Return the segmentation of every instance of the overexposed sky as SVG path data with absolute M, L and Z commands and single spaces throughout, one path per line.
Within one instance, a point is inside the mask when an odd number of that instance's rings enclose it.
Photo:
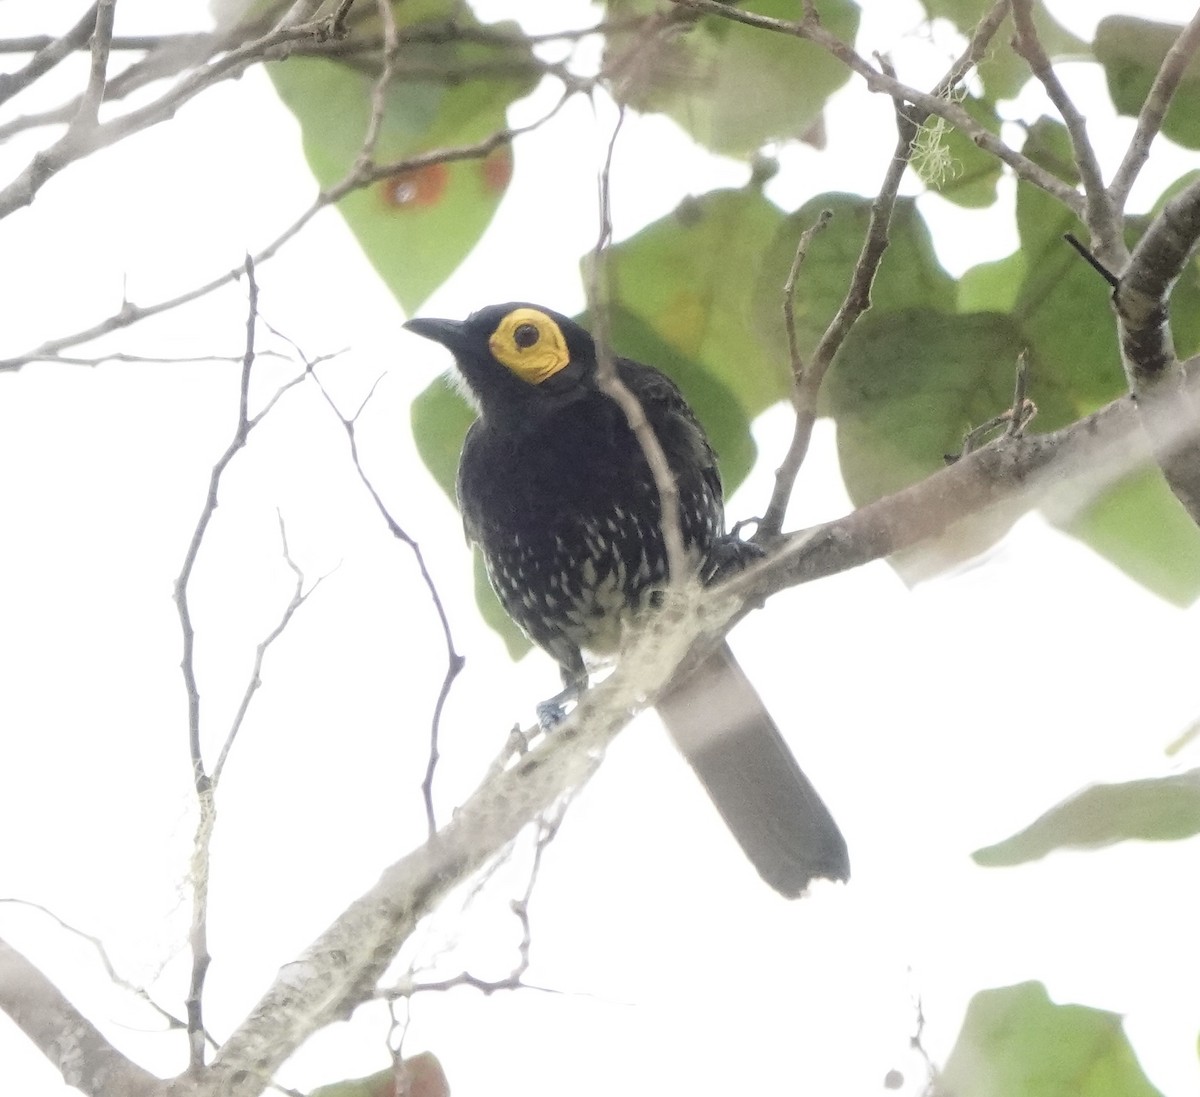
M 1060 855 L 1018 870 L 978 870 L 969 851 L 1007 835 L 1080 786 L 1195 767 L 1197 750 L 1168 760 L 1163 748 L 1199 715 L 1194 665 L 1198 617 L 1150 597 L 1096 556 L 1030 517 L 979 564 L 909 592 L 883 564 L 784 594 L 738 629 L 733 642 L 851 843 L 854 882 L 786 904 L 759 882 L 650 715 L 624 733 L 550 849 L 533 903 L 532 991 L 485 998 L 467 989 L 414 1001 L 405 1049 L 437 1052 L 457 1094 L 873 1094 L 893 1067 L 919 1092 L 923 1068 L 908 1046 L 920 998 L 930 1053 L 945 1057 L 974 991 L 1037 977 L 1056 998 L 1122 1011 L 1152 1079 L 1171 1097 L 1197 1091 L 1197 841 Z M 108 943 L 119 970 L 178 1013 L 186 983 L 187 859 L 192 823 L 179 631 L 170 595 L 212 466 L 233 430 L 237 365 L 201 363 L 33 367 L 0 378 L 0 725 L 10 762 L 0 771 L 0 895 L 33 899 Z M 291 575 L 280 558 L 276 511 L 307 577 L 328 576 L 275 648 L 221 789 L 214 858 L 208 1022 L 219 1037 L 234 1028 L 283 964 L 424 833 L 419 790 L 428 720 L 445 664 L 439 632 L 407 551 L 391 541 L 348 466 L 340 428 L 307 385 L 287 396 L 234 463 L 197 569 L 193 598 L 208 758 L 219 749 L 259 642 L 290 595 Z M 89 324 L 130 300 L 155 301 L 230 267 L 274 237 L 313 197 L 293 120 L 254 71 L 190 104 L 176 119 L 68 170 L 0 228 L 0 356 Z M 510 728 L 557 686 L 555 669 L 539 654 L 513 668 L 498 641 L 476 621 L 458 517 L 414 457 L 407 403 L 448 364 L 441 351 L 412 336 L 335 213 L 327 211 L 259 273 L 262 315 L 311 355 L 343 350 L 321 373 L 348 411 L 385 375 L 359 426 L 363 461 L 396 517 L 423 543 L 467 664 L 445 712 L 438 794 L 443 815 L 473 788 Z M 456 317 L 493 300 L 528 298 L 570 312 L 583 302 L 577 259 L 595 240 L 595 174 L 609 119 L 576 100 L 548 127 L 520 140 L 511 194 L 473 256 L 421 311 Z M 163 1075 L 183 1068 L 184 1042 L 106 981 L 92 951 L 36 912 L 0 904 L 0 932 L 42 966 L 120 1046 Z M 698 151 L 668 121 L 633 119 L 622 133 L 612 185 L 618 237 L 671 210 L 683 195 L 745 180 L 746 167 Z M 889 104 L 852 89 L 831 110 L 829 150 L 789 149 L 768 193 L 788 209 L 825 189 L 873 189 L 891 146 Z M 414 947 L 419 960 L 495 978 L 513 966 L 518 929 L 506 906 L 524 887 L 518 873 L 461 918 L 447 910 Z M 105 347 L 155 356 L 241 354 L 246 305 L 239 287 L 120 335 Z M 381 1068 L 387 1024 L 381 1010 L 367 1008 L 306 1046 L 282 1078 L 300 1089 Z M 934 198 L 924 203 L 951 271 L 1006 253 L 1015 240 L 1003 212 L 961 213 Z M 954 43 L 914 41 L 915 7 L 874 2 L 860 49 L 889 51 L 914 82 L 941 69 Z M 789 519 L 798 526 L 845 512 L 830 430 L 821 425 Z M 31 1097 L 71 1093 L 10 1023 L 0 1018 L 0 1070 L 10 1091 Z M 764 459 L 729 507 L 733 518 L 761 511 L 789 418 L 777 407 L 754 428 Z M 203 25 L 204 5 L 121 1 L 119 30 L 167 31 Z M 65 27 L 82 5 L 7 0 L 4 36 Z M 517 14 L 531 30 L 588 22 L 588 6 L 487 2 L 482 18 Z M 1091 99 L 1088 116 L 1109 167 L 1131 127 Z M 45 136 L 0 149 L 6 181 Z M 534 116 L 556 93 L 548 87 L 513 109 L 514 122 Z M 1102 87 L 1097 73 L 1072 66 L 1063 75 L 1082 90 Z M 263 362 L 259 399 L 292 367 Z M 1163 177 L 1177 176 L 1196 156 L 1168 149 Z M 1179 17 L 1177 1 L 1139 5 L 1147 18 Z M 79 86 L 81 60 L 54 77 L 60 93 Z M 1052 6 L 1081 35 L 1081 4 Z

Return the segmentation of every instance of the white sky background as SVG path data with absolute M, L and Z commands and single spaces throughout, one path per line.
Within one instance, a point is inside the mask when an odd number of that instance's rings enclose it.
M 1198 1090 L 1197 841 L 1061 855 L 1012 871 L 975 869 L 968 852 L 1007 835 L 1080 786 L 1196 766 L 1196 750 L 1170 761 L 1162 751 L 1197 715 L 1196 615 L 1158 602 L 1083 548 L 1028 518 L 981 564 L 908 592 L 883 564 L 784 594 L 738 629 L 733 642 L 847 834 L 855 879 L 787 904 L 760 883 L 650 716 L 623 734 L 548 854 L 533 905 L 533 981 L 557 993 L 423 995 L 414 1002 L 405 1051 L 435 1050 L 457 1094 L 873 1094 L 894 1066 L 919 1090 L 923 1068 L 908 1047 L 920 995 L 930 1053 L 944 1058 L 975 990 L 1037 977 L 1055 998 L 1123 1011 L 1152 1080 L 1174 1097 Z M 234 364 L 37 366 L 0 378 L 0 727 L 7 763 L 0 771 L 0 895 L 33 899 L 107 942 L 120 970 L 178 1013 L 187 979 L 185 880 L 192 816 L 178 625 L 170 596 L 213 462 L 229 440 L 237 405 Z M 419 792 L 429 715 L 445 667 L 440 635 L 407 551 L 392 542 L 349 468 L 340 429 L 308 386 L 288 396 L 232 466 L 194 581 L 207 757 L 219 749 L 258 642 L 289 598 L 291 577 L 280 558 L 275 509 L 285 516 L 292 553 L 310 578 L 331 573 L 276 647 L 221 790 L 215 857 L 207 1022 L 220 1037 L 241 1020 L 278 970 L 424 832 Z M 172 121 L 72 167 L 0 227 L 0 356 L 84 326 L 131 299 L 143 304 L 197 284 L 273 238 L 314 195 L 294 124 L 259 72 L 206 94 Z M 467 663 L 444 714 L 438 800 L 443 815 L 472 789 L 509 728 L 557 686 L 555 669 L 539 654 L 515 668 L 475 616 L 458 517 L 415 458 L 408 428 L 408 401 L 448 364 L 440 350 L 399 330 L 403 318 L 332 211 L 259 271 L 262 315 L 311 354 L 350 349 L 321 372 L 348 410 L 386 373 L 360 425 L 363 460 L 396 516 L 424 545 Z M 595 169 L 607 135 L 582 99 L 518 146 L 514 187 L 473 258 L 422 310 L 455 317 L 496 300 L 527 297 L 569 312 L 582 305 L 577 259 L 595 240 Z M 0 931 L 41 965 L 120 1046 L 163 1075 L 184 1066 L 184 1042 L 106 981 L 92 951 L 36 913 L 0 904 Z M 651 118 L 623 130 L 612 184 L 618 237 L 669 211 L 684 194 L 744 181 L 745 168 L 696 150 L 670 123 Z M 853 87 L 830 112 L 828 151 L 790 150 L 768 193 L 787 209 L 828 188 L 873 190 L 891 147 L 890 105 Z M 238 289 L 118 336 L 105 347 L 156 355 L 241 353 L 245 295 Z M 445 916 L 425 938 L 423 956 L 458 942 L 440 970 L 500 977 L 515 963 L 517 879 L 464 921 Z M 371 1009 L 311 1041 L 282 1078 L 302 1088 L 381 1068 L 386 1021 Z M 952 47 L 918 44 L 909 5 L 872 3 L 859 49 L 889 51 L 915 84 L 941 71 Z M 965 213 L 928 201 L 951 270 L 1008 252 L 1014 235 L 1001 212 Z M 0 1020 L 0 1072 L 9 1093 L 46 1097 L 72 1092 L 7 1020 Z M 790 524 L 805 525 L 847 510 L 824 426 L 799 484 Z M 761 511 L 789 417 L 777 408 L 755 426 L 764 461 L 729 507 L 733 518 Z M 204 4 L 121 1 L 117 33 L 203 27 Z M 1109 169 L 1131 126 L 1111 119 L 1098 73 L 1063 71 L 1082 90 Z M 65 28 L 82 4 L 6 2 L 3 36 Z M 490 3 L 475 6 L 485 20 L 520 11 L 530 30 L 588 23 L 587 6 Z M 1083 35 L 1109 5 L 1062 3 L 1055 12 Z M 0 149 L 5 180 L 45 137 Z M 1148 18 L 1180 18 L 1178 0 L 1139 5 Z M 78 88 L 83 60 L 54 78 L 60 93 Z M 1170 149 L 1159 182 L 1196 162 Z M 533 117 L 552 94 L 543 88 L 512 120 Z M 264 363 L 259 396 L 287 368 Z

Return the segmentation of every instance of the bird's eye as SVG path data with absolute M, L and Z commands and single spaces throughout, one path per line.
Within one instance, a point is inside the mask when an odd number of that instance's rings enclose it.
M 540 335 L 538 328 L 533 323 L 521 323 L 513 330 L 513 339 L 517 347 L 523 349 L 530 348 L 538 342 Z

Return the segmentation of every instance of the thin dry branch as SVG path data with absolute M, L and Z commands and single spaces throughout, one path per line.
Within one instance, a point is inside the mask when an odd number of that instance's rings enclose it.
M 362 465 L 358 449 L 356 429 L 357 420 L 374 393 L 374 385 L 353 416 L 345 416 L 310 366 L 310 372 L 329 408 L 338 419 L 345 432 L 353 466 L 393 537 L 408 547 L 412 554 L 439 621 L 446 650 L 447 667 L 435 702 L 430 724 L 429 750 L 425 774 L 421 785 L 429 836 L 431 841 L 438 830 L 433 791 L 435 775 L 440 756 L 440 728 L 444 707 L 454 682 L 463 669 L 466 660 L 457 650 L 446 610 L 419 543 L 393 516 Z
M 689 572 L 680 519 L 678 485 L 658 438 L 648 420 L 640 401 L 619 376 L 609 337 L 609 289 L 607 275 L 607 252 L 612 233 L 610 184 L 612 161 L 616 144 L 625 116 L 624 106 L 618 106 L 618 117 L 610 138 L 598 182 L 600 228 L 596 244 L 589 258 L 588 273 L 585 281 L 591 326 L 596 352 L 596 374 L 598 387 L 618 405 L 641 449 L 653 478 L 659 501 L 660 523 L 669 579 L 678 581 Z
M 899 103 L 909 103 L 930 115 L 943 118 L 979 146 L 1011 167 L 1018 177 L 1047 192 L 1082 219 L 1084 212 L 1084 197 L 1080 192 L 1005 143 L 978 122 L 958 103 L 938 95 L 919 91 L 872 65 L 852 48 L 823 26 L 812 12 L 799 21 L 783 20 L 757 14 L 713 0 L 669 0 L 675 5 L 701 13 L 727 19 L 760 29 L 802 38 L 819 46 L 865 80 L 868 91 L 889 96 Z
M 84 13 L 74 26 L 58 38 L 40 38 L 29 52 L 37 51 L 27 64 L 17 72 L 0 74 L 0 104 L 29 87 L 66 57 L 84 46 L 91 36 L 96 25 L 98 3 L 93 3 Z
M 86 133 L 97 125 L 100 105 L 105 93 L 110 46 L 113 32 L 116 0 L 101 0 L 97 3 L 95 25 L 91 40 L 91 60 L 88 81 L 77 112 L 68 131 L 78 129 Z
M 292 594 L 275 624 L 256 646 L 253 664 L 246 686 L 215 764 L 212 769 L 211 780 L 214 791 L 219 784 L 224 768 L 256 694 L 262 685 L 262 668 L 267 651 L 286 630 L 296 613 L 320 585 L 324 578 L 319 576 L 306 591 L 304 573 L 291 556 L 288 544 L 286 529 L 282 514 L 277 513 L 283 559 L 293 575 L 294 583 Z
M 186 1023 L 156 1002 L 145 988 L 134 983 L 120 975 L 110 957 L 104 943 L 100 938 L 88 933 L 69 923 L 43 904 L 20 898 L 0 897 L 0 904 L 12 904 L 38 911 L 55 922 L 61 929 L 91 945 L 95 951 L 108 979 L 118 988 L 139 999 L 162 1018 L 170 1030 L 186 1030 Z M 209 1038 L 209 1042 L 215 1046 L 215 1042 Z
M 929 115 L 897 101 L 896 119 L 898 136 L 889 166 L 872 207 L 866 234 L 846 295 L 806 365 L 800 363 L 790 311 L 792 274 L 785 285 L 785 312 L 794 381 L 792 395 L 795 417 L 792 439 L 776 474 L 771 497 L 755 535 L 755 542 L 769 546 L 780 534 L 795 481 L 808 450 L 817 415 L 819 390 L 835 357 L 855 323 L 870 306 L 870 291 L 889 241 L 888 232 L 901 182 L 912 155 L 914 139 Z M 939 98 L 948 96 L 984 55 L 1009 9 L 1009 0 L 996 0 L 976 27 L 966 49 L 934 87 L 933 94 Z M 798 272 L 801 255 L 799 248 L 792 272 Z M 886 62 L 880 62 L 890 78 Z
M 525 126 L 501 129 L 479 142 L 433 150 L 397 161 L 353 169 L 343 180 L 319 194 L 310 206 L 271 242 L 250 258 L 256 267 L 270 259 L 291 240 L 321 211 L 353 191 L 394 175 L 419 170 L 432 164 L 484 158 L 495 149 L 508 144 L 517 136 L 537 128 L 557 112 L 565 98 L 544 116 Z M 86 343 L 144 320 L 192 303 L 244 277 L 245 262 L 188 291 L 146 306 L 140 306 L 126 300 L 117 312 L 89 327 L 68 335 L 49 340 L 22 354 L 0 361 L 0 372 L 15 370 L 35 361 L 56 361 L 60 351 Z
M 521 936 L 517 947 L 518 961 L 506 975 L 498 979 L 487 979 L 465 970 L 443 979 L 419 981 L 412 970 L 397 986 L 382 989 L 377 996 L 392 1003 L 400 999 L 408 999 L 422 992 L 441 992 L 462 986 L 470 987 L 488 995 L 502 991 L 522 989 L 558 993 L 550 988 L 527 983 L 524 978 L 530 966 L 533 939 L 529 908 L 539 877 L 545 851 L 555 839 L 573 798 L 568 794 L 560 799 L 550 810 L 535 820 L 536 829 L 533 854 L 523 896 L 511 901 L 509 906 L 521 929 Z
M 253 65 L 286 57 L 296 42 L 327 33 L 327 19 L 300 26 L 280 28 L 233 50 L 183 77 L 169 90 L 149 103 L 103 123 L 72 125 L 58 141 L 34 155 L 28 164 L 0 193 L 0 218 L 31 203 L 43 185 L 73 162 L 173 116 L 183 105 L 218 82 L 234 78 Z M 86 110 L 92 85 L 89 80 L 89 91 L 84 94 L 77 117 L 87 119 Z
M 1200 9 L 1198 9 L 1168 52 L 1162 63 L 1139 114 L 1134 135 L 1109 188 L 1110 199 L 1116 209 L 1123 209 L 1131 189 L 1147 159 L 1153 141 L 1160 131 L 1167 110 L 1177 90 L 1187 67 L 1200 48 Z
M 303 1039 L 373 996 L 376 983 L 406 939 L 443 896 L 500 853 L 524 826 L 588 776 L 595 760 L 636 709 L 653 702 L 696 643 L 710 643 L 751 606 L 785 588 L 843 571 L 909 547 L 988 507 L 1028 503 L 1060 489 L 1065 481 L 1099 476 L 1109 483 L 1147 458 L 1134 405 L 1125 398 L 1055 434 L 1028 438 L 1008 434 L 912 487 L 830 523 L 789 536 L 780 551 L 713 591 L 675 593 L 632 644 L 611 677 L 583 695 L 578 707 L 554 733 L 474 793 L 433 839 L 384 871 L 379 882 L 356 901 L 279 977 L 192 1087 L 176 1091 L 194 1097 L 254 1097 Z
M 1104 263 L 1116 269 L 1123 267 L 1128 255 L 1123 238 L 1121 213 L 1105 186 L 1098 159 L 1089 137 L 1085 118 L 1063 87 L 1040 40 L 1033 20 L 1032 0 L 1012 0 L 1014 24 L 1013 48 L 1028 64 L 1062 118 L 1067 130 L 1082 184 L 1085 202 L 1084 222 L 1088 226 L 1093 250 Z
M 210 960 L 207 945 L 207 907 L 211 838 L 216 818 L 215 781 L 206 769 L 201 740 L 201 696 L 195 670 L 195 635 L 190 606 L 190 583 L 201 546 L 216 510 L 222 478 L 231 461 L 247 442 L 251 432 L 277 404 L 284 394 L 305 378 L 304 373 L 280 386 L 259 412 L 252 416 L 249 409 L 249 387 L 256 355 L 257 306 L 258 290 L 253 259 L 247 256 L 244 269 L 248 287 L 248 306 L 245 349 L 240 373 L 238 415 L 233 438 L 211 470 L 207 492 L 175 584 L 175 601 L 183 639 L 181 666 L 188 706 L 188 746 L 198 810 L 190 870 L 193 902 L 189 941 L 192 953 L 191 979 L 185 1005 L 187 1009 L 190 1063 L 193 1071 L 203 1066 L 205 1042 L 202 1008 L 203 987 Z M 236 723 L 219 762 L 223 765 L 230 741 L 238 728 Z M 285 622 L 290 619 L 293 610 L 285 613 Z M 252 682 L 249 697 L 256 687 Z

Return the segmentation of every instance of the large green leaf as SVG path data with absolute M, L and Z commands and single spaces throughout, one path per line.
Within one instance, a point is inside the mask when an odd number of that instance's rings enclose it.
M 1107 284 L 1061 239 L 1068 230 L 1085 239 L 1087 234 L 1075 217 L 1047 193 L 1023 183 L 1018 188 L 1017 217 L 1021 248 L 1010 257 L 966 271 L 959 286 L 959 307 L 964 311 L 1009 308 L 1022 345 L 1030 351 L 1038 430 L 1058 429 L 1121 395 L 1126 389 Z M 1200 532 L 1184 513 L 1156 470 L 1136 470 L 1092 502 L 1083 499 L 1074 511 L 1047 515 L 1062 530 L 1080 539 L 1146 587 L 1176 604 L 1188 604 L 1200 595 Z M 1061 123 L 1043 118 L 1031 127 L 1024 148 L 1026 154 L 1070 184 L 1077 181 L 1068 137 Z M 1177 284 L 1172 301 L 1172 324 L 1180 349 L 1187 354 L 1200 343 L 1200 266 L 1193 262 Z M 1145 218 L 1130 219 L 1130 242 L 1145 229 Z
M 1051 1002 L 1041 982 L 1031 982 L 981 991 L 973 997 L 955 1045 L 936 1084 L 935 1093 L 956 1097 L 1161 1097 L 1161 1092 L 1148 1081 L 1128 1040 L 1119 1014 L 1075 1004 L 1059 1005 Z
M 871 212 L 871 200 L 846 194 L 823 194 L 780 221 L 766 255 L 760 262 L 754 296 L 754 325 L 773 362 L 788 362 L 788 346 L 782 312 L 782 290 L 801 234 L 816 222 L 823 209 L 833 213 L 826 227 L 811 242 L 797 282 L 794 311 L 799 349 L 808 358 L 844 300 L 866 234 Z M 922 308 L 951 313 L 956 309 L 956 285 L 937 260 L 927 228 L 912 198 L 897 200 L 889 229 L 889 244 L 871 292 L 872 314 Z
M 736 156 L 750 156 L 768 142 L 807 136 L 820 121 L 827 97 L 849 79 L 850 71 L 821 48 L 793 36 L 753 28 L 718 17 L 706 17 L 685 33 L 663 37 L 647 50 L 646 42 L 616 38 L 605 60 L 615 68 L 614 91 L 640 110 L 667 113 L 700 143 L 716 152 Z M 859 8 L 849 0 L 821 0 L 821 25 L 852 44 L 858 28 Z M 752 0 L 739 6 L 759 14 L 787 20 L 799 19 L 800 11 L 794 0 Z M 607 0 L 612 16 L 648 15 L 660 6 L 647 0 Z
M 1020 333 L 1009 317 L 999 314 L 950 315 L 924 309 L 868 314 L 847 339 L 828 381 L 829 405 L 838 425 L 838 449 L 843 477 L 856 506 L 911 485 L 944 465 L 945 455 L 959 450 L 965 431 L 999 413 L 1010 404 L 1015 362 L 1022 348 Z
M 974 851 L 973 860 L 983 866 L 1011 866 L 1034 861 L 1057 849 L 1101 848 L 1126 840 L 1180 840 L 1200 834 L 1200 769 L 1164 777 L 1090 786 L 1053 807 L 1020 832 L 996 844 Z
M 412 0 L 394 5 L 397 25 L 415 39 L 402 45 L 373 156 L 376 163 L 390 163 L 424 151 L 479 141 L 504 126 L 507 105 L 530 90 L 537 78 L 528 49 L 517 41 L 503 46 L 417 34 L 423 25 L 444 26 L 453 15 L 458 26 L 479 26 L 457 0 Z M 512 168 L 510 151 L 504 146 L 486 158 L 436 164 L 388 178 L 347 195 L 337 205 L 363 249 L 407 313 L 413 311 L 458 266 L 488 225 L 508 184 Z M 344 177 L 359 156 L 369 122 L 378 63 L 293 56 L 268 68 L 280 96 L 300 122 L 306 156 L 319 184 L 326 189 Z M 506 75 L 472 76 L 472 68 L 503 61 Z M 378 27 L 356 22 L 351 37 L 378 35 Z
M 613 300 L 623 315 L 640 320 L 646 331 L 720 382 L 736 401 L 740 412 L 750 417 L 788 394 L 791 376 L 786 354 L 773 353 L 759 336 L 758 297 L 755 290 L 770 247 L 785 216 L 753 185 L 740 190 L 715 191 L 682 203 L 676 210 L 610 250 L 608 261 Z M 655 347 L 634 342 L 616 350 L 651 361 Z M 783 284 L 786 266 L 776 285 L 776 301 Z M 718 432 L 715 420 L 708 429 Z
M 1157 23 L 1131 16 L 1115 15 L 1101 19 L 1096 32 L 1095 53 L 1105 70 L 1109 91 L 1115 106 L 1120 113 L 1131 116 L 1139 114 L 1161 65 L 1171 47 L 1179 38 L 1183 30 L 1181 25 Z M 1193 149 L 1200 148 L 1200 56 L 1193 55 L 1183 74 L 1173 99 L 1163 119 L 1162 132 L 1177 143 Z

